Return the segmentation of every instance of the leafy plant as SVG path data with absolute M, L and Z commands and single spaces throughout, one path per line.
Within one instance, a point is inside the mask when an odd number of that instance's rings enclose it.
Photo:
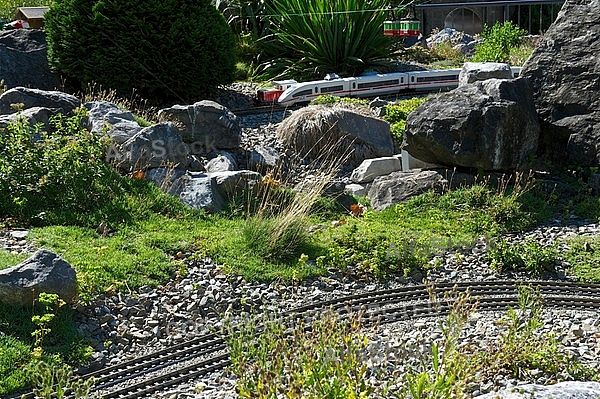
M 326 311 L 315 317 L 310 324 L 301 319 L 283 321 L 280 317 L 260 320 L 246 320 L 241 324 L 227 326 L 225 331 L 232 361 L 231 369 L 237 378 L 237 388 L 240 398 L 272 398 L 284 395 L 289 398 L 330 398 L 334 399 L 359 398 L 366 398 L 374 389 L 369 383 L 366 377 L 367 368 L 363 361 L 363 354 L 368 342 L 366 335 L 362 331 L 360 315 L 354 314 L 344 318 L 330 311 Z
M 518 286 L 519 293 L 519 309 L 509 308 L 505 323 L 508 327 L 497 345 L 495 345 L 480 353 L 473 359 L 480 364 L 485 376 L 494 376 L 500 373 L 507 372 L 515 378 L 525 379 L 529 378 L 529 371 L 536 369 L 543 371 L 553 378 L 558 378 L 560 373 L 567 373 L 571 378 L 579 380 L 587 380 L 592 378 L 597 374 L 591 369 L 584 366 L 578 361 L 561 352 L 558 346 L 558 341 L 549 333 L 541 333 L 541 329 L 544 325 L 542 317 L 543 299 L 538 290 L 527 285 Z
M 74 378 L 72 368 L 66 364 L 59 362 L 55 362 L 51 363 L 43 360 L 38 360 L 27 366 L 26 371 L 30 377 L 33 387 L 33 391 L 37 398 L 46 399 L 71 397 L 75 399 L 87 399 L 91 397 L 90 392 L 96 381 L 94 377 L 84 380 L 80 378 Z M 100 398 L 97 394 L 93 398 Z
M 550 269 L 557 259 L 558 255 L 556 248 L 551 246 L 543 246 L 534 239 L 528 238 L 523 242 L 511 243 L 503 239 L 495 243 L 488 252 L 488 256 L 491 260 L 491 267 L 499 272 L 506 270 L 514 270 L 523 269 L 537 276 Z
M 404 138 L 405 124 L 409 114 L 412 112 L 428 99 L 425 97 L 415 97 L 413 98 L 399 101 L 392 105 L 386 106 L 383 119 L 387 121 L 391 124 L 390 129 L 396 149 L 400 149 Z
M 51 294 L 42 292 L 39 295 L 38 303 L 43 307 L 43 314 L 32 316 L 32 322 L 36 325 L 36 329 L 31 333 L 34 338 L 34 357 L 38 358 L 42 356 L 43 350 L 42 345 L 47 334 L 51 332 L 49 325 L 55 319 L 56 315 L 54 312 L 58 307 L 62 306 L 64 302 L 60 300 L 58 294 Z
M 229 83 L 233 80 L 236 60 L 234 35 L 221 13 L 207 0 L 192 2 L 180 0 L 126 1 L 118 0 L 55 0 L 44 17 L 48 44 L 48 57 L 51 65 L 81 89 L 93 82 L 107 88 L 115 89 L 121 96 L 128 97 L 133 93 L 156 100 L 174 99 L 180 101 L 196 100 L 200 96 L 208 94 L 219 85 Z
M 526 35 L 528 32 L 509 21 L 502 23 L 498 22 L 491 27 L 486 26 L 482 34 L 483 42 L 475 47 L 475 53 L 473 57 L 473 61 L 480 62 L 509 62 L 509 57 L 513 48 L 519 45 L 522 36 Z
M 569 265 L 569 270 L 581 281 L 591 283 L 596 283 L 600 282 L 600 239 L 595 236 L 585 236 L 581 237 L 573 237 L 565 240 L 564 242 L 569 248 L 565 253 L 561 254 L 562 259 Z
M 348 97 L 341 97 L 330 95 L 321 95 L 311 101 L 310 105 L 335 104 L 351 104 L 363 106 L 368 106 L 367 100 L 363 99 Z
M 387 3 L 383 0 L 375 0 L 368 2 L 356 0 L 344 0 L 333 2 L 325 2 L 318 0 L 272 0 L 266 7 L 271 23 L 273 35 L 264 39 L 265 51 L 269 68 L 276 74 L 289 74 L 301 77 L 321 77 L 327 73 L 332 72 L 354 76 L 361 73 L 368 66 L 379 61 L 388 55 L 389 41 L 380 31 L 387 13 L 377 10 L 386 9 Z

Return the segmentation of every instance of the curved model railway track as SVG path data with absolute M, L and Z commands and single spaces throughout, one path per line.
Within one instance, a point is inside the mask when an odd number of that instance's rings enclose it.
M 490 281 L 473 283 L 445 283 L 436 285 L 433 289 L 420 285 L 368 292 L 302 306 L 279 315 L 283 317 L 305 318 L 309 320 L 323 310 L 331 309 L 342 314 L 350 312 L 363 312 L 363 320 L 382 324 L 422 317 L 446 315 L 450 304 L 443 295 L 454 291 L 458 293 L 469 291 L 472 298 L 478 300 L 478 311 L 496 311 L 518 306 L 518 286 L 524 282 L 512 281 Z M 193 379 L 197 379 L 214 371 L 230 365 L 225 339 L 217 334 L 208 334 L 180 344 L 113 366 L 102 369 L 82 377 L 98 379 L 94 390 L 105 399 L 122 399 L 141 398 Z M 600 285 L 584 285 L 567 282 L 548 282 L 534 281 L 524 283 L 538 289 L 543 298 L 546 307 L 579 309 L 584 310 L 600 310 Z M 430 299 L 432 291 L 438 299 L 434 302 Z M 26 394 L 26 398 L 33 398 L 33 394 Z

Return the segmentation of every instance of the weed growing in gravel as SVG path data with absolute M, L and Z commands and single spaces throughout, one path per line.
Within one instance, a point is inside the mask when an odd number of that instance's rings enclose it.
M 558 252 L 554 246 L 545 246 L 541 244 L 534 239 L 528 238 L 521 242 L 511 243 L 504 239 L 499 240 L 490 249 L 487 254 L 488 257 L 491 261 L 490 265 L 495 270 L 500 273 L 507 270 L 524 270 L 535 276 L 540 276 L 545 272 L 551 271 L 554 264 L 558 257 Z
M 368 342 L 367 336 L 363 333 L 360 315 L 354 314 L 344 318 L 328 310 L 316 317 L 310 325 L 299 319 L 290 325 L 278 317 L 270 320 L 265 317 L 259 328 L 254 320 L 248 320 L 241 325 L 228 326 L 225 331 L 232 361 L 231 370 L 237 378 L 237 390 L 240 398 L 271 398 L 283 396 L 287 398 L 329 398 L 334 399 L 365 398 L 374 391 L 366 377 L 366 366 L 362 361 L 363 354 Z
M 431 343 L 431 353 L 423 359 L 420 371 L 409 371 L 405 376 L 404 390 L 399 397 L 415 399 L 425 398 L 436 399 L 465 397 L 468 382 L 473 378 L 475 367 L 465 355 L 459 344 L 459 338 L 468 321 L 469 316 L 475 311 L 478 305 L 477 301 L 471 296 L 469 291 L 462 293 L 453 290 L 446 294 L 442 303 L 437 302 L 435 298 L 431 298 L 435 305 L 447 304 L 449 312 L 448 316 L 440 325 L 442 333 L 442 340 Z
M 487 377 L 492 377 L 499 374 L 507 373 L 515 378 L 527 380 L 532 378 L 530 374 L 531 370 L 540 370 L 557 381 L 566 376 L 578 380 L 588 380 L 598 377 L 597 373 L 588 367 L 584 366 L 577 360 L 563 353 L 559 350 L 557 338 L 548 333 L 539 332 L 544 325 L 542 318 L 543 299 L 538 290 L 526 285 L 518 286 L 519 294 L 519 309 L 510 308 L 504 321 L 507 329 L 498 343 L 475 355 L 475 361 L 480 363 L 480 372 Z

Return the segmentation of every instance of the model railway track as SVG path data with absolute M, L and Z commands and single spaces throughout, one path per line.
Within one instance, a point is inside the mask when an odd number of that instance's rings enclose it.
M 433 289 L 420 285 L 368 292 L 302 306 L 287 312 L 282 313 L 280 317 L 293 318 L 305 318 L 309 320 L 323 310 L 331 309 L 341 314 L 353 312 L 363 312 L 363 319 L 368 323 L 389 323 L 421 317 L 446 315 L 453 299 L 444 299 L 444 295 L 451 292 L 462 293 L 468 291 L 473 298 L 478 300 L 478 311 L 503 311 L 510 307 L 518 306 L 518 284 L 524 283 L 515 281 L 489 281 L 473 283 L 445 283 L 436 285 Z M 140 398 L 201 377 L 230 364 L 225 340 L 217 334 L 209 334 L 138 358 L 85 375 L 83 379 L 93 377 L 98 380 L 94 390 L 105 399 L 125 399 Z M 600 310 L 600 285 L 584 285 L 566 282 L 549 282 L 533 281 L 525 283 L 537 289 L 544 299 L 545 307 L 567 308 L 587 310 Z M 431 292 L 439 299 L 431 302 Z M 26 398 L 33 398 L 33 394 L 27 394 Z

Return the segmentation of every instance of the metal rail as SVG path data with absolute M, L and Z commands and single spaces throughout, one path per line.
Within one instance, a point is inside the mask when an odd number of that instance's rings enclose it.
M 448 314 L 452 299 L 444 299 L 445 294 L 453 292 L 460 293 L 469 292 L 472 297 L 478 301 L 478 311 L 496 311 L 518 306 L 518 286 L 525 284 L 537 288 L 544 299 L 546 307 L 592 310 L 600 310 L 600 285 L 585 285 L 567 282 L 529 281 L 487 281 L 483 282 L 442 283 L 430 288 L 423 285 L 410 286 L 367 292 L 301 306 L 281 314 L 282 318 L 305 318 L 309 320 L 320 312 L 330 309 L 342 315 L 354 312 L 363 312 L 363 319 L 367 323 L 378 323 L 382 324 L 411 319 L 417 317 L 434 317 Z M 95 392 L 100 393 L 104 399 L 127 399 L 140 398 L 190 380 L 199 378 L 213 371 L 221 369 L 230 364 L 225 338 L 215 334 L 208 334 L 123 363 L 105 368 L 83 376 L 82 378 L 96 377 L 97 381 Z M 431 301 L 432 293 L 440 300 Z M 25 398 L 34 398 L 33 393 L 28 393 Z

